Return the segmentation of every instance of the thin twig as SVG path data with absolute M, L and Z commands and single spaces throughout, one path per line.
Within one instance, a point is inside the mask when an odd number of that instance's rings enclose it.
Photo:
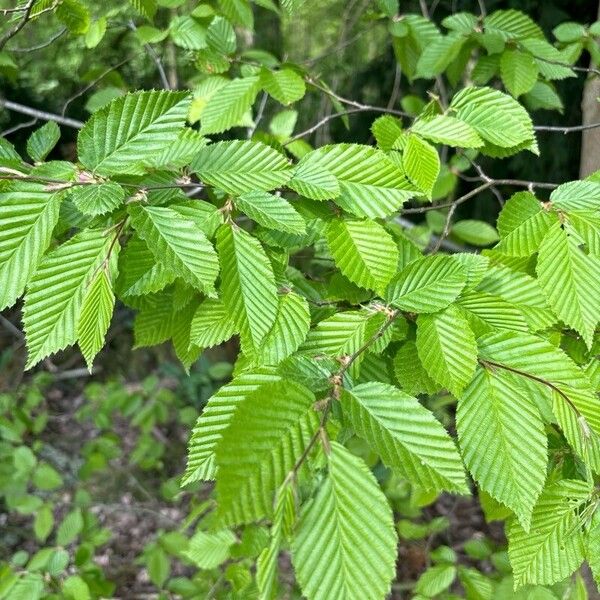
M 0 132 L 0 137 L 5 137 L 22 129 L 34 126 L 39 120 L 35 117 L 27 121 L 22 122 L 4 131 Z
M 77 129 L 81 129 L 84 124 L 82 121 L 43 111 L 11 101 L 0 98 L 0 106 L 9 110 L 37 118 L 38 119 L 46 121 L 54 121 L 58 124 Z
M 534 130 L 537 131 L 556 132 L 566 134 L 574 132 L 578 132 L 596 128 L 600 128 L 600 122 L 598 123 L 594 123 L 575 126 L 566 127 L 560 126 L 552 126 L 542 125 L 534 126 Z
M 167 90 L 171 89 L 171 87 L 168 79 L 161 59 L 157 53 L 154 49 L 150 44 L 144 44 L 144 49 L 152 59 L 156 65 L 163 88 Z M 128 23 L 128 27 L 133 31 L 138 31 L 134 21 L 130 20 Z
M 264 112 L 268 98 L 268 94 L 265 92 L 263 92 L 258 109 L 256 118 L 254 122 L 253 126 L 248 128 L 248 136 L 247 134 L 248 139 L 252 138 L 257 129 L 259 124 L 263 117 Z
M 452 220 L 452 219 L 458 205 L 455 201 L 450 207 L 447 214 L 442 232 L 438 238 L 435 242 L 431 250 L 431 254 L 437 253 L 440 249 L 444 240 L 449 236 Z
M 20 20 L 0 38 L 0 51 L 2 50 L 9 40 L 13 37 L 25 26 L 29 19 L 32 10 L 36 0 L 29 0 L 27 4 L 23 8 L 23 14 Z
M 69 30 L 65 27 L 60 30 L 54 35 L 45 42 L 38 45 L 25 48 L 11 48 L 9 52 L 18 53 L 27 53 L 43 49 L 49 46 L 63 35 Z

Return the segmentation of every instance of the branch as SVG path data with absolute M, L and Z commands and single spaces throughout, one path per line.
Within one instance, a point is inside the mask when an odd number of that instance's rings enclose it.
M 0 52 L 9 40 L 13 37 L 25 26 L 28 21 L 35 2 L 35 0 L 28 0 L 27 4 L 22 8 L 23 14 L 20 20 L 0 38 Z
M 11 48 L 9 52 L 18 53 L 27 53 L 39 50 L 45 48 L 49 46 L 67 32 L 67 28 L 65 27 L 59 31 L 45 42 L 38 45 L 25 48 Z
M 85 123 L 81 122 L 81 121 L 29 107 L 21 104 L 0 98 L 0 106 L 9 110 L 36 118 L 37 119 L 48 121 L 54 121 L 61 125 L 77 129 L 81 129 Z
M 164 67 L 160 58 L 154 49 L 150 44 L 144 44 L 144 48 L 145 50 L 155 63 L 160 77 L 163 88 L 167 90 L 171 89 Z M 133 20 L 130 20 L 128 24 L 129 29 L 135 32 L 137 28 Z
M 539 131 L 556 132 L 566 134 L 574 132 L 578 132 L 596 128 L 600 127 L 600 123 L 592 123 L 588 124 L 568 127 L 558 126 L 546 126 L 544 125 L 534 126 L 534 131 Z

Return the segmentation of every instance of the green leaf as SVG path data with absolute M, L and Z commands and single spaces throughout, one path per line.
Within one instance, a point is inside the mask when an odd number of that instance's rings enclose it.
M 552 225 L 558 221 L 555 214 L 546 210 L 531 192 L 516 192 L 505 204 L 498 218 L 497 224 L 500 241 L 496 247 L 500 251 L 515 256 L 529 256 L 537 251 L 542 240 Z
M 228 427 L 239 404 L 246 398 L 263 386 L 280 381 L 281 377 L 277 375 L 271 370 L 264 369 L 253 373 L 244 373 L 222 388 L 209 399 L 192 432 L 188 448 L 188 464 L 180 485 L 184 486 L 195 481 L 213 479 L 216 473 L 215 448 L 222 436 L 223 431 Z
M 483 142 L 476 130 L 467 123 L 449 115 L 437 115 L 432 118 L 427 120 L 417 120 L 411 127 L 411 131 L 435 143 L 439 143 L 452 146 L 466 148 L 478 148 L 482 146 Z
M 486 31 L 496 32 L 502 35 L 505 39 L 544 38 L 544 34 L 540 27 L 527 15 L 520 11 L 512 9 L 507 10 L 497 10 L 484 18 L 484 24 Z
M 600 320 L 600 296 L 597 288 L 600 277 L 600 258 L 583 252 L 579 247 L 577 240 L 572 237 L 557 223 L 549 231 L 540 245 L 537 266 L 538 280 L 552 308 L 560 319 L 568 326 L 576 330 L 582 336 L 588 347 L 591 347 L 595 330 Z
M 400 347 L 395 356 L 393 362 L 395 376 L 402 389 L 408 393 L 413 395 L 424 394 L 433 394 L 439 391 L 440 387 L 429 375 L 425 369 L 418 355 L 416 345 L 414 341 L 407 341 Z
M 392 512 L 375 479 L 363 461 L 335 442 L 331 442 L 331 448 L 327 457 L 328 475 L 323 481 L 314 499 L 308 502 L 302 514 L 292 548 L 292 559 L 297 578 L 303 593 L 308 600 L 339 600 L 343 599 L 380 600 L 388 593 L 395 574 L 396 549 L 397 539 L 393 524 Z M 365 507 L 368 507 L 369 518 L 365 519 Z
M 89 28 L 90 22 L 90 15 L 87 8 L 78 0 L 62 0 L 56 9 L 56 17 L 68 28 L 69 32 L 76 35 L 85 34 Z
M 379 149 L 355 144 L 336 144 L 322 147 L 306 155 L 301 164 L 326 170 L 338 180 L 341 194 L 334 199 L 339 206 L 357 216 L 375 218 L 388 216 L 397 210 L 414 192 L 410 192 L 412 188 L 399 167 Z
M 536 62 L 531 54 L 512 49 L 503 51 L 500 62 L 500 69 L 502 81 L 505 87 L 510 93 L 515 98 L 530 91 L 536 83 L 538 75 L 538 67 Z
M 119 279 L 117 288 L 120 296 L 124 298 L 128 296 L 139 296 L 159 292 L 176 280 L 176 274 L 157 260 L 144 241 L 137 236 L 133 236 L 119 256 Z
M 200 50 L 208 46 L 207 39 L 207 30 L 202 24 L 191 16 L 184 15 L 176 17 L 171 21 L 169 28 L 169 34 L 175 45 L 187 50 Z
M 255 363 L 259 365 L 276 365 L 295 352 L 306 339 L 310 326 L 310 313 L 307 301 L 303 297 L 291 292 L 280 296 L 278 310 L 275 323 L 265 338 L 256 356 Z
M 305 158 L 301 159 L 294 171 L 293 176 L 286 185 L 301 195 L 311 199 L 320 200 L 332 199 L 338 197 L 341 192 L 340 186 L 336 177 L 324 166 L 318 164 L 310 158 L 311 154 L 307 154 Z
M 588 532 L 586 547 L 586 554 L 585 558 L 589 565 L 595 580 L 597 586 L 600 587 L 600 511 L 596 510 L 593 515 Z
M 440 160 L 436 149 L 416 135 L 409 135 L 402 157 L 402 161 L 407 177 L 425 194 L 427 198 L 431 198 L 432 190 L 440 171 Z
M 101 267 L 89 286 L 82 304 L 77 326 L 77 334 L 78 342 L 85 359 L 91 373 L 94 358 L 104 344 L 104 339 L 112 317 L 115 302 L 115 298 L 107 269 Z M 114 251 L 111 255 L 111 262 L 116 263 L 116 257 Z
M 60 138 L 60 130 L 57 124 L 53 121 L 49 121 L 33 132 L 27 141 L 27 153 L 35 162 L 39 162 L 43 161 L 56 145 Z
M 260 89 L 260 80 L 258 76 L 239 78 L 230 81 L 220 89 L 218 93 L 210 97 L 201 115 L 201 125 L 200 134 L 205 135 L 223 132 L 239 124 L 244 116 L 253 104 Z
M 277 315 L 278 306 L 277 289 L 271 264 L 259 241 L 247 232 L 234 225 L 224 225 L 219 230 L 217 236 L 217 246 L 221 268 L 221 294 L 223 302 L 240 331 L 244 352 L 256 353 L 273 325 Z
M 422 257 L 410 263 L 393 279 L 388 288 L 387 297 L 390 303 L 403 310 L 420 313 L 436 312 L 446 307 L 459 295 L 466 283 L 466 277 L 465 270 L 461 263 L 447 256 L 436 255 Z
M 156 0 L 129 0 L 130 4 L 134 7 L 136 11 L 146 18 L 151 19 L 153 18 L 157 10 L 157 5 Z
M 489 88 L 466 87 L 455 95 L 449 107 L 454 110 L 458 119 L 471 125 L 483 139 L 500 148 L 512 148 L 535 139 L 532 122 L 526 110 L 514 99 L 500 91 Z
M 457 413 L 457 427 L 462 454 L 467 466 L 480 488 L 515 512 L 522 526 L 528 530 L 533 509 L 544 486 L 547 460 L 547 440 L 543 422 L 537 408 L 530 398 L 526 387 L 519 387 L 518 382 L 508 371 L 480 369 L 459 401 Z
M 452 227 L 452 234 L 467 243 L 476 246 L 486 246 L 498 241 L 498 234 L 494 227 L 483 221 L 469 219 L 456 222 Z
M 433 78 L 442 73 L 457 56 L 466 40 L 466 38 L 459 34 L 451 33 L 445 36 L 441 35 L 437 36 L 431 43 L 427 44 L 417 63 L 416 70 L 416 77 Z
M 226 561 L 230 556 L 230 549 L 236 540 L 236 536 L 229 529 L 223 529 L 213 532 L 197 531 L 189 541 L 188 548 L 182 553 L 200 569 L 214 569 Z
M 383 294 L 388 283 L 396 271 L 399 257 L 398 249 L 391 235 L 379 224 L 370 220 L 334 220 L 329 223 L 327 230 L 327 243 L 336 265 L 348 279 L 359 286 L 377 291 Z
M 461 460 L 453 441 L 435 417 L 414 398 L 390 385 L 375 382 L 362 384 L 342 392 L 340 400 L 344 413 L 357 434 L 364 439 L 379 455 L 384 463 L 400 476 L 425 489 L 444 490 L 465 493 L 469 493 Z
M 216 447 L 216 461 L 219 467 L 216 486 L 217 498 L 217 511 L 222 522 L 229 525 L 254 521 L 271 514 L 274 492 L 281 486 L 297 460 L 301 456 L 318 425 L 317 415 L 313 408 L 315 400 L 313 393 L 307 388 L 288 379 L 259 388 L 241 402 Z M 239 448 L 242 440 L 246 451 L 240 456 Z
M 169 576 L 171 568 L 170 560 L 166 552 L 160 546 L 156 545 L 148 552 L 146 564 L 149 578 L 152 583 L 159 588 L 161 588 Z
M 550 194 L 550 200 L 553 206 L 567 212 L 572 211 L 598 211 L 600 208 L 600 183 L 589 181 L 572 181 L 559 186 Z
M 302 235 L 306 233 L 306 225 L 304 220 L 300 214 L 294 209 L 288 201 L 279 196 L 259 191 L 247 193 L 235 199 L 236 206 L 256 222 L 265 227 L 294 234 L 298 234 Z
M 379 147 L 385 152 L 389 152 L 395 145 L 399 137 L 403 136 L 403 127 L 400 119 L 389 115 L 382 115 L 375 120 L 371 126 L 371 131 Z M 423 137 L 427 137 L 425 134 Z
M 428 373 L 436 382 L 450 391 L 454 396 L 458 397 L 471 380 L 474 374 L 477 363 L 477 346 L 474 335 L 467 320 L 456 307 L 451 306 L 438 313 L 420 315 L 417 320 L 417 338 L 416 343 L 419 357 Z
M 552 484 L 544 490 L 533 512 L 530 531 L 523 529 L 516 520 L 510 522 L 507 533 L 509 542 L 509 556 L 513 571 L 515 588 L 528 584 L 553 584 L 566 578 L 579 567 L 584 557 L 584 548 L 580 517 L 577 510 L 590 496 L 590 486 L 587 482 L 572 480 L 563 480 Z
M 231 54 L 235 52 L 237 44 L 235 31 L 230 22 L 226 19 L 220 16 L 216 16 L 211 22 L 207 31 L 207 42 L 209 47 L 219 54 Z
M 230 315 L 221 301 L 208 298 L 201 303 L 197 308 L 191 323 L 190 342 L 199 347 L 206 348 L 218 345 L 229 339 L 237 332 L 237 328 Z
M 158 262 L 162 263 L 166 268 L 173 271 L 191 285 L 203 291 L 208 292 L 212 291 L 219 269 L 217 256 L 211 244 L 195 222 L 181 215 L 171 208 L 150 206 L 144 206 L 139 203 L 130 205 L 129 210 L 131 221 L 138 234 L 146 243 Z
M 220 188 L 230 194 L 239 195 L 257 190 L 266 191 L 282 186 L 291 178 L 292 171 L 286 157 L 267 145 L 257 142 L 236 140 L 229 142 L 219 142 L 208 146 L 200 150 L 191 166 L 192 170 L 196 172 L 203 181 Z
M 94 216 L 101 215 L 111 212 L 121 205 L 125 197 L 125 191 L 119 184 L 112 182 L 98 184 L 75 186 L 69 191 L 69 198 L 80 212 L 86 215 Z
M 66 515 L 58 527 L 56 535 L 56 544 L 60 546 L 65 546 L 74 541 L 83 529 L 84 523 L 82 514 L 80 509 L 76 508 Z
M 288 68 L 284 68 L 280 70 L 274 71 L 264 69 L 261 75 L 261 83 L 264 90 L 276 100 L 284 105 L 288 105 L 303 98 L 306 91 L 306 86 L 302 77 L 292 69 Z
M 112 239 L 101 230 L 86 230 L 73 237 L 46 256 L 40 263 L 35 274 L 29 283 L 24 305 L 23 318 L 29 354 L 27 368 L 31 367 L 45 357 L 75 343 L 77 337 L 76 326 L 89 282 L 106 257 Z
M 36 539 L 39 541 L 44 542 L 50 534 L 54 526 L 54 517 L 52 507 L 49 505 L 44 505 L 38 510 L 36 512 L 33 526 Z
M 426 597 L 434 597 L 448 589 L 452 584 L 456 577 L 457 571 L 455 565 L 439 564 L 428 568 L 419 578 L 414 588 L 414 593 L 422 594 Z
M 188 93 L 165 91 L 142 91 L 117 98 L 96 112 L 86 123 L 79 133 L 77 143 L 79 158 L 84 167 L 102 175 L 125 173 L 143 173 L 143 165 L 175 141 L 185 122 L 191 99 Z
M 61 201 L 63 197 L 62 193 L 47 193 L 41 184 L 20 183 L 0 195 L 0 279 L 3 283 L 0 287 L 0 309 L 11 306 L 23 292 L 26 285 L 51 241 L 53 230 L 58 221 Z

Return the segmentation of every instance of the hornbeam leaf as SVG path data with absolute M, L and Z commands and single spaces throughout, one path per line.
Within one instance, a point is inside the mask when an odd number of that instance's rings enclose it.
M 110 237 L 102 230 L 86 230 L 73 237 L 46 256 L 40 263 L 35 274 L 29 283 L 25 299 L 23 317 L 29 355 L 26 368 L 30 368 L 45 357 L 74 343 L 77 339 L 77 324 L 89 282 L 98 268 L 106 258 L 111 241 Z
M 245 373 L 221 388 L 209 399 L 192 432 L 188 447 L 188 461 L 181 485 L 183 486 L 196 481 L 214 479 L 216 471 L 215 454 L 215 448 L 222 436 L 224 430 L 228 427 L 239 404 L 246 398 L 265 385 L 280 381 L 281 377 L 270 369 L 262 369 L 255 372 Z
M 199 305 L 195 312 L 191 323 L 190 342 L 199 347 L 206 348 L 218 345 L 232 337 L 237 331 L 236 326 L 229 313 L 226 309 L 223 303 L 219 300 L 208 298 Z
M 467 320 L 456 307 L 451 306 L 438 313 L 420 315 L 417 320 L 417 338 L 416 342 L 418 353 L 422 363 L 429 374 L 436 382 L 449 390 L 454 396 L 458 397 L 471 380 L 474 374 L 477 363 L 477 346 L 475 338 Z
M 402 163 L 407 176 L 413 184 L 414 184 L 425 194 L 427 198 L 431 198 L 432 190 L 440 171 L 440 160 L 436 149 L 417 135 L 411 134 L 409 136 L 402 155 Z
M 191 98 L 188 94 L 180 92 L 165 91 L 134 92 L 114 100 L 96 112 L 87 122 L 79 133 L 77 143 L 79 158 L 84 167 L 102 175 L 122 173 L 143 173 L 142 166 L 175 141 L 185 122 Z
M 306 225 L 304 220 L 300 214 L 294 209 L 288 201 L 283 198 L 266 192 L 254 191 L 243 195 L 235 199 L 235 205 L 249 216 L 249 217 L 265 227 L 290 233 L 302 235 L 306 233 Z
M 236 541 L 236 537 L 233 532 L 228 529 L 223 529 L 213 532 L 197 531 L 190 539 L 187 549 L 182 553 L 200 569 L 213 569 L 217 567 L 227 560 L 230 556 L 230 548 Z
M 101 268 L 95 276 L 86 293 L 81 309 L 77 326 L 77 333 L 78 343 L 90 371 L 92 370 L 93 360 L 104 344 L 105 336 L 111 321 L 115 302 L 115 298 L 107 268 Z M 114 248 L 111 257 L 111 263 L 116 266 L 116 258 Z
M 69 198 L 80 212 L 87 215 L 94 216 L 105 214 L 111 212 L 121 204 L 125 197 L 125 191 L 121 186 L 113 182 L 108 182 L 95 185 L 88 185 L 74 186 L 69 193 Z
M 305 158 L 301 159 L 296 168 L 292 178 L 286 185 L 301 195 L 314 200 L 323 200 L 335 198 L 341 194 L 340 186 L 336 177 L 323 165 L 317 164 L 310 159 L 310 154 Z
M 378 453 L 385 464 L 400 475 L 420 487 L 435 490 L 445 490 L 464 493 L 469 492 L 462 463 L 454 442 L 434 416 L 413 397 L 388 384 L 371 382 L 343 391 L 340 400 L 344 412 L 356 433 L 365 440 Z
M 60 138 L 60 130 L 57 124 L 53 121 L 49 121 L 33 132 L 27 142 L 27 152 L 32 159 L 36 162 L 42 162 L 52 150 Z
M 400 309 L 420 313 L 436 312 L 448 306 L 460 293 L 467 282 L 465 270 L 462 264 L 448 256 L 435 255 L 422 257 L 408 264 L 392 281 L 389 286 L 386 294 L 389 302 Z
M 292 549 L 292 559 L 297 578 L 303 593 L 308 600 L 380 600 L 386 596 L 395 575 L 396 545 L 397 541 L 391 510 L 375 479 L 363 461 L 335 442 L 331 442 L 331 450 L 327 457 L 328 474 L 322 483 L 315 498 L 306 505 L 298 525 Z
M 495 248 L 503 252 L 515 256 L 529 256 L 537 251 L 542 240 L 552 225 L 558 221 L 555 213 L 546 210 L 531 192 L 516 192 L 505 204 L 498 218 L 497 227 L 501 239 Z
M 219 142 L 202 148 L 191 165 L 191 169 L 196 172 L 203 181 L 220 188 L 226 192 L 235 195 L 239 195 L 257 190 L 266 191 L 276 188 L 286 183 L 292 175 L 292 171 L 286 157 L 269 146 L 259 142 L 237 140 L 228 142 Z
M 132 224 L 138 234 L 146 243 L 156 259 L 191 285 L 205 292 L 211 292 L 219 270 L 217 255 L 212 245 L 194 221 L 181 215 L 171 208 L 150 206 L 143 206 L 139 203 L 130 205 L 129 210 Z
M 228 427 L 224 430 L 216 448 L 216 462 L 219 467 L 216 486 L 218 514 L 223 523 L 230 525 L 254 521 L 271 514 L 275 491 L 281 486 L 297 460 L 303 453 L 319 422 L 313 406 L 315 399 L 313 394 L 308 388 L 290 380 L 283 380 L 277 383 L 267 384 L 249 395 L 239 404 Z M 240 443 L 244 445 L 244 454 L 239 453 Z
M 44 185 L 19 182 L 18 186 L 11 186 L 7 192 L 0 193 L 0 282 L 0 309 L 11 306 L 23 292 L 27 283 L 51 241 L 53 230 L 58 221 L 61 201 L 65 193 L 49 193 L 44 190 Z
M 600 281 L 600 257 L 585 253 L 580 249 L 576 239 L 570 237 L 558 222 L 552 227 L 540 245 L 537 266 L 538 279 L 550 305 L 560 319 L 568 326 L 580 333 L 589 348 L 592 344 L 594 333 L 600 319 L 600 294 L 598 294 L 598 281 Z
M 538 76 L 538 66 L 533 56 L 528 53 L 513 49 L 503 51 L 500 62 L 500 69 L 502 81 L 507 89 L 511 94 L 515 98 L 530 91 L 536 83 Z
M 307 165 L 316 166 L 329 172 L 337 178 L 340 189 L 340 195 L 334 198 L 338 205 L 357 216 L 375 218 L 388 216 L 400 208 L 404 201 L 414 195 L 413 188 L 404 175 L 401 169 L 382 151 L 372 147 L 355 144 L 336 144 L 322 147 L 306 155 L 301 163 L 308 169 Z
M 439 143 L 464 148 L 477 148 L 482 146 L 483 142 L 476 130 L 467 123 L 459 120 L 454 117 L 446 115 L 437 115 L 428 120 L 417 120 L 411 127 L 411 131 L 435 143 Z
M 327 240 L 329 249 L 338 268 L 352 282 L 362 287 L 383 293 L 388 283 L 396 270 L 399 258 L 398 249 L 391 235 L 378 223 L 368 220 L 332 220 L 329 225 L 327 231 Z
M 217 234 L 217 246 L 221 268 L 221 295 L 224 304 L 240 332 L 244 351 L 251 354 L 256 353 L 276 320 L 278 305 L 277 289 L 271 264 L 260 242 L 250 234 L 236 225 L 222 225 Z
M 536 406 L 530 399 L 527 388 L 519 387 L 518 380 L 507 371 L 480 369 L 459 401 L 457 413 L 457 429 L 463 457 L 468 468 L 480 487 L 497 500 L 514 511 L 523 527 L 528 531 L 533 509 L 544 485 L 547 460 L 547 439 L 543 422 Z
M 264 90 L 276 100 L 284 105 L 288 105 L 301 99 L 304 95 L 306 91 L 306 86 L 302 77 L 292 69 L 285 68 L 278 71 L 272 71 L 265 68 L 261 74 L 261 82 Z
M 528 584 L 550 585 L 566 578 L 579 567 L 584 557 L 584 544 L 578 508 L 590 497 L 591 490 L 588 482 L 573 480 L 562 480 L 552 484 L 544 490 L 532 514 L 531 528 L 528 532 L 515 520 L 510 522 L 507 533 L 509 544 L 508 552 L 513 572 L 515 588 Z
M 550 194 L 550 200 L 553 206 L 565 211 L 583 211 L 590 210 L 597 211 L 600 207 L 600 183 L 589 181 L 572 181 L 559 186 Z

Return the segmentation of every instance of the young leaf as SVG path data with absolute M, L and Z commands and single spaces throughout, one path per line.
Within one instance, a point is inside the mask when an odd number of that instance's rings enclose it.
M 359 286 L 377 291 L 382 295 L 388 283 L 396 271 L 398 260 L 398 249 L 391 235 L 378 223 L 368 220 L 332 220 L 329 225 L 327 231 L 327 240 L 329 249 L 338 268 L 348 279 Z
M 429 144 L 416 135 L 409 135 L 406 145 L 403 152 L 402 161 L 407 177 L 425 194 L 427 198 L 431 198 L 432 190 L 440 171 L 440 160 L 437 151 Z
M 69 198 L 74 204 L 77 209 L 84 214 L 92 216 L 102 215 L 111 212 L 121 204 L 125 197 L 125 191 L 121 186 L 113 182 L 108 182 L 99 184 L 75 186 L 69 191 Z
M 220 188 L 226 192 L 234 195 L 238 195 L 258 190 L 267 191 L 278 187 L 286 183 L 293 173 L 284 155 L 267 145 L 257 142 L 236 140 L 229 142 L 219 142 L 208 146 L 200 150 L 191 166 L 192 170 L 196 172 L 203 181 Z
M 388 288 L 387 295 L 389 302 L 400 309 L 420 313 L 436 312 L 446 307 L 459 295 L 466 283 L 466 276 L 464 268 L 461 263 L 448 256 L 437 255 L 422 257 L 410 263 L 393 279 Z
M 107 255 L 111 240 L 103 230 L 85 230 L 72 238 L 43 258 L 29 284 L 25 300 L 23 317 L 29 355 L 26 368 L 31 367 L 48 355 L 63 349 L 77 340 L 77 324 L 89 281 Z
M 538 279 L 550 305 L 561 320 L 581 334 L 588 347 L 591 347 L 595 330 L 600 320 L 600 295 L 597 288 L 600 277 L 600 258 L 583 252 L 579 247 L 577 240 L 572 237 L 557 223 L 550 230 L 540 245 L 537 266 Z
M 356 433 L 365 440 L 381 457 L 384 463 L 402 477 L 423 488 L 468 493 L 463 466 L 453 441 L 435 417 L 414 398 L 390 385 L 372 382 L 359 385 L 342 393 L 340 400 L 344 412 Z
M 102 175 L 125 173 L 143 173 L 143 165 L 176 140 L 179 132 L 184 126 L 191 99 L 187 93 L 167 91 L 149 91 L 132 93 L 114 100 L 105 107 L 97 111 L 86 123 L 79 133 L 77 143 L 79 158 L 84 167 Z
M 419 357 L 428 373 L 436 382 L 449 390 L 454 396 L 458 397 L 471 380 L 474 374 L 477 363 L 477 346 L 474 335 L 467 320 L 456 307 L 450 306 L 444 310 L 437 313 L 420 315 L 417 320 L 417 338 L 416 343 Z
M 365 600 L 381 600 L 389 591 L 391 581 L 395 574 L 396 547 L 397 541 L 391 510 L 375 479 L 363 461 L 335 442 L 331 442 L 331 450 L 327 457 L 328 474 L 322 483 L 315 498 L 307 504 L 302 514 L 292 548 L 292 559 L 297 578 L 303 593 L 308 600 L 358 599 Z M 370 517 L 365 520 L 365 507 Z
M 537 80 L 538 74 L 538 67 L 536 62 L 532 55 L 518 50 L 505 50 L 502 54 L 500 62 L 500 68 L 502 80 L 506 88 L 511 94 L 515 98 L 530 91 L 533 87 Z
M 138 234 L 147 244 L 155 259 L 174 272 L 191 285 L 205 292 L 213 291 L 213 286 L 219 270 L 217 255 L 213 247 L 204 234 L 191 219 L 182 216 L 171 208 L 150 206 L 143 206 L 139 203 L 130 205 L 129 210 L 131 221 Z
M 543 423 L 537 408 L 528 396 L 527 388 L 519 387 L 516 380 L 507 371 L 480 369 L 458 403 L 457 418 L 457 427 L 462 454 L 469 470 L 480 487 L 497 500 L 514 511 L 523 527 L 528 531 L 533 509 L 544 485 L 547 459 L 547 440 Z
M 275 321 L 278 308 L 277 288 L 271 264 L 259 241 L 236 225 L 224 225 L 219 230 L 217 236 L 217 246 L 221 268 L 221 294 L 223 302 L 241 334 L 243 347 L 250 353 L 256 353 Z
M 278 71 L 264 70 L 261 75 L 261 82 L 264 90 L 276 100 L 284 105 L 288 105 L 301 99 L 304 95 L 306 91 L 305 83 L 302 77 L 293 70 L 288 68 L 285 68 Z
M 55 121 L 48 121 L 46 124 L 34 131 L 28 139 L 27 144 L 27 154 L 36 162 L 42 162 L 52 150 L 60 138 L 60 130 Z
M 263 386 L 245 398 L 237 408 L 228 428 L 224 430 L 221 438 L 216 447 L 216 460 L 218 467 L 216 488 L 218 499 L 218 513 L 223 523 L 230 525 L 254 521 L 271 514 L 274 492 L 281 486 L 297 460 L 303 453 L 309 440 L 318 426 L 318 419 L 313 407 L 315 400 L 313 393 L 306 387 L 288 380 Z M 243 441 L 245 452 L 240 456 L 240 441 Z
M 227 560 L 230 556 L 230 548 L 236 541 L 236 536 L 228 529 L 223 529 L 213 532 L 198 531 L 191 537 L 187 549 L 182 553 L 200 569 L 213 569 L 217 567 Z
M 32 183 L 19 183 L 18 187 L 10 188 L 8 192 L 0 193 L 0 282 L 0 309 L 11 306 L 23 292 L 26 285 L 51 241 L 54 228 L 58 222 L 61 200 L 65 194 L 59 192 L 55 193 L 46 192 L 43 185 Z
M 584 557 L 584 546 L 579 514 L 577 510 L 590 496 L 590 486 L 586 481 L 562 480 L 552 484 L 544 490 L 533 512 L 530 531 L 523 529 L 515 519 L 508 526 L 509 556 L 513 571 L 515 588 L 528 584 L 550 585 L 564 579 L 573 573 L 580 565 Z

